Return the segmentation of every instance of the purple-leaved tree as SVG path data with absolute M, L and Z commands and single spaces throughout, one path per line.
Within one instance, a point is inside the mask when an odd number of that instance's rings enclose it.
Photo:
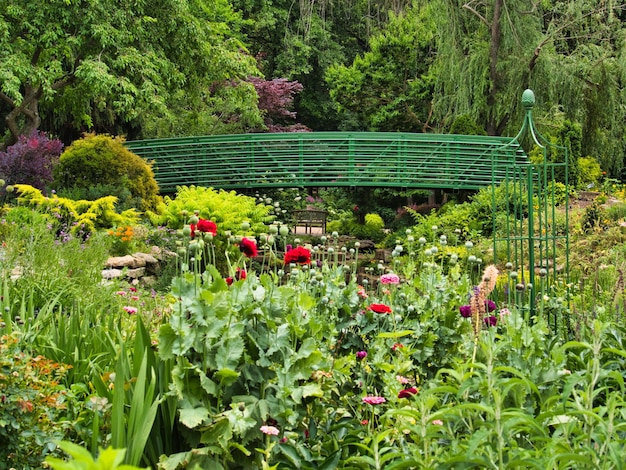
M 309 132 L 311 129 L 304 125 L 299 123 L 292 123 L 296 118 L 296 112 L 292 111 L 294 96 L 303 89 L 303 85 L 296 81 L 290 81 L 284 78 L 278 78 L 271 80 L 267 80 L 256 77 L 252 77 L 248 79 L 256 89 L 259 98 L 258 103 L 258 107 L 264 115 L 264 122 L 269 132 Z
M 7 184 L 27 184 L 44 191 L 46 185 L 53 181 L 53 167 L 58 161 L 64 144 L 58 139 L 49 139 L 45 132 L 36 131 L 27 136 L 23 135 L 19 136 L 17 143 L 7 148 L 6 152 L 0 152 L 0 175 Z

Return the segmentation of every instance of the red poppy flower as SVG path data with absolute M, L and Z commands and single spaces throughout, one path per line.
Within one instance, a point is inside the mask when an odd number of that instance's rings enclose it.
M 203 219 L 199 219 L 196 229 L 200 231 L 201 232 L 210 233 L 215 236 L 217 235 L 217 225 L 212 221 Z
M 284 258 L 284 263 L 287 264 L 293 263 L 302 264 L 310 264 L 311 260 L 311 252 L 307 249 L 299 246 L 286 252 Z
M 225 282 L 230 286 L 233 282 L 237 280 L 246 279 L 247 275 L 247 271 L 240 269 L 242 268 L 237 268 L 236 272 L 234 277 L 230 276 L 225 279 Z
M 414 387 L 412 387 L 400 391 L 398 394 L 398 398 L 409 398 L 414 395 L 418 393 L 418 389 Z
M 257 245 L 250 239 L 243 237 L 239 243 L 239 249 L 243 252 L 245 256 L 249 258 L 257 256 L 258 252 Z
M 388 306 L 384 304 L 371 304 L 369 307 L 370 310 L 376 313 L 383 314 L 387 314 L 392 312 L 391 308 Z

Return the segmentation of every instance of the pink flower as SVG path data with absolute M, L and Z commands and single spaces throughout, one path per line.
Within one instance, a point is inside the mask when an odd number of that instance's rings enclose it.
M 118 291 L 117 290 L 116 295 L 125 296 L 127 295 L 127 292 L 125 291 Z
M 128 313 L 132 315 L 132 314 L 136 314 L 138 310 L 136 307 L 128 306 L 124 306 L 123 309 Z
M 260 427 L 261 432 L 262 432 L 267 435 L 279 435 L 280 432 L 279 429 L 273 426 L 264 425 Z
M 361 360 L 367 357 L 367 352 L 365 351 L 358 351 L 356 354 L 356 358 L 359 360 Z
M 403 376 L 399 375 L 397 375 L 396 378 L 400 384 L 407 384 L 409 383 L 409 379 Z
M 443 425 L 443 421 L 438 419 L 436 419 L 432 421 L 432 424 L 435 425 L 441 426 Z
M 383 284 L 398 284 L 400 281 L 399 276 L 393 273 L 386 273 L 388 274 L 383 274 L 380 278 L 380 282 Z
M 379 396 L 366 396 L 362 398 L 363 402 L 368 404 L 375 405 L 381 404 L 386 402 L 386 398 Z

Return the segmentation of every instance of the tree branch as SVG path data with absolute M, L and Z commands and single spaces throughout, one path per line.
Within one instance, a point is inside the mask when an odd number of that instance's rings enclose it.
M 471 6 L 470 3 L 465 3 L 462 8 L 466 9 L 472 13 L 477 17 L 478 17 L 480 21 L 484 23 L 488 28 L 491 28 L 491 24 L 487 21 L 487 19 Z
M 15 107 L 15 104 L 13 100 L 4 93 L 0 91 L 0 99 L 12 107 Z
M 74 81 L 75 77 L 73 74 L 69 74 L 71 75 L 67 75 L 61 79 L 51 85 L 51 88 L 56 91 L 57 90 L 61 89 L 68 85 Z
M 529 71 L 532 71 L 537 61 L 542 48 L 549 42 L 554 39 L 555 36 L 563 30 L 580 21 L 599 12 L 606 10 L 606 6 L 603 6 L 593 10 L 562 24 L 557 28 L 549 35 L 544 38 L 536 47 L 534 51 L 533 56 L 529 62 Z M 626 6 L 626 2 L 614 7 L 614 9 L 624 9 Z

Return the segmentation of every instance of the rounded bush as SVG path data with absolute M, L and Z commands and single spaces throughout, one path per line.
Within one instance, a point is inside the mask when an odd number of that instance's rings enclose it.
M 107 135 L 86 134 L 84 138 L 73 142 L 62 154 L 54 172 L 55 182 L 61 190 L 87 193 L 91 189 L 96 187 L 109 188 L 109 193 L 120 198 L 124 195 L 128 200 L 120 200 L 121 206 L 131 205 L 140 210 L 154 210 L 159 202 L 158 187 L 150 164 L 140 157 L 130 151 L 123 145 L 124 141 L 123 137 L 114 137 Z

